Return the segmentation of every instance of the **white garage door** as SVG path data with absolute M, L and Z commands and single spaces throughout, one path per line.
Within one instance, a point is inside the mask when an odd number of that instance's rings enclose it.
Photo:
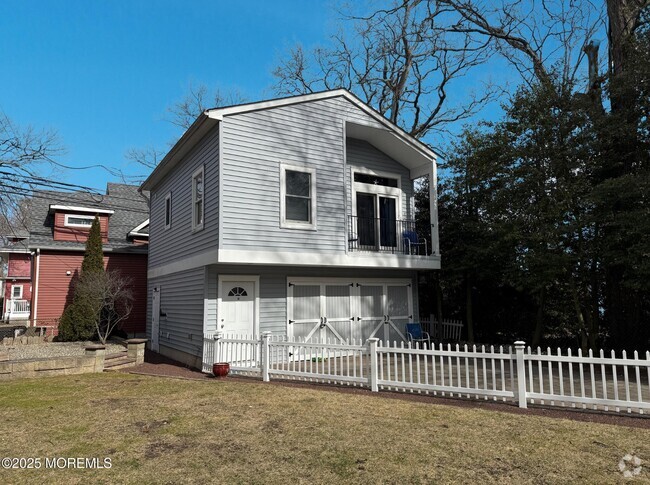
M 288 320 L 287 335 L 296 339 L 311 341 L 352 341 L 363 342 L 372 337 L 382 340 L 398 341 L 405 340 L 404 331 L 406 323 L 413 320 L 413 306 L 411 281 L 406 279 L 384 280 L 323 279 L 316 281 L 305 278 L 289 279 L 289 285 L 287 305 Z

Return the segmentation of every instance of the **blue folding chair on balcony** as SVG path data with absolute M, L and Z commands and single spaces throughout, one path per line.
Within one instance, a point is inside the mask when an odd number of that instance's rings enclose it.
M 414 347 L 417 342 L 421 345 L 427 344 L 427 347 L 430 348 L 431 344 L 430 336 L 428 332 L 423 331 L 420 323 L 406 323 L 406 333 L 409 344 L 410 342 Z
M 417 232 L 412 230 L 408 230 L 403 232 L 403 237 L 404 251 L 405 254 L 417 255 L 421 254 L 426 256 L 428 252 L 427 242 L 425 238 L 419 238 Z M 423 248 L 423 253 L 420 253 L 420 248 Z

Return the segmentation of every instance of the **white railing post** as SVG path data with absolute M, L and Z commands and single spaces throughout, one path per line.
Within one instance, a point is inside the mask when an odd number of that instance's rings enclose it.
M 262 332 L 261 341 L 261 367 L 262 377 L 264 382 L 269 382 L 270 380 L 269 370 L 270 364 L 270 342 L 271 332 Z
M 214 361 L 213 364 L 218 362 L 222 362 L 220 352 L 220 341 L 223 337 L 223 332 L 219 331 L 217 331 L 214 336 L 214 344 L 213 357 Z
M 378 392 L 378 354 L 378 338 L 369 338 L 368 341 L 370 357 L 370 365 L 369 376 L 371 391 L 374 392 Z
M 517 385 L 517 389 L 518 403 L 520 408 L 527 408 L 526 391 L 525 363 L 524 358 L 525 341 L 517 341 L 513 344 L 515 345 L 516 361 Z

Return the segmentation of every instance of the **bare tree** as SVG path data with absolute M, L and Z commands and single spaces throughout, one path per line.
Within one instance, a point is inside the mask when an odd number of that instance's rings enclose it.
M 191 126 L 191 125 L 202 112 L 209 108 L 220 107 L 242 103 L 246 101 L 245 97 L 237 90 L 228 91 L 224 93 L 218 88 L 211 90 L 204 84 L 190 84 L 189 91 L 182 99 L 170 106 L 167 110 L 169 116 L 166 120 L 174 125 L 185 130 Z
M 207 109 L 242 103 L 246 102 L 246 98 L 237 90 L 222 92 L 219 88 L 211 90 L 204 84 L 190 84 L 188 93 L 178 101 L 167 108 L 167 114 L 166 121 L 183 130 L 187 130 L 201 113 Z M 123 173 L 119 174 L 125 183 L 141 183 L 146 177 L 160 162 L 177 139 L 173 139 L 165 149 L 151 146 L 140 148 L 130 148 L 124 155 L 126 160 L 144 168 L 146 173 L 142 175 L 129 176 Z
M 531 84 L 537 82 L 550 87 L 555 86 L 561 89 L 571 89 L 576 83 L 578 77 L 583 77 L 580 67 L 585 55 L 584 47 L 605 24 L 605 7 L 589 0 L 535 0 L 527 2 L 520 0 L 506 0 L 498 2 L 487 2 L 479 0 L 436 0 L 451 9 L 460 17 L 448 29 L 453 32 L 463 33 L 492 43 L 496 52 L 502 55 L 521 75 L 524 81 Z
M 449 16 L 455 13 L 453 8 L 440 2 L 417 0 L 403 0 L 389 8 L 378 10 L 366 17 L 346 17 L 354 26 L 352 34 L 339 33 L 333 36 L 331 47 L 319 47 L 307 55 L 301 46 L 294 47 L 273 72 L 277 80 L 275 88 L 279 94 L 301 94 L 327 89 L 344 88 L 353 92 L 393 122 L 400 125 L 413 136 L 421 137 L 432 131 L 444 131 L 449 124 L 470 117 L 495 96 L 495 89 L 487 84 L 464 94 L 462 102 L 454 103 L 450 99 L 450 88 L 474 68 L 486 61 L 490 55 L 489 39 L 479 39 L 469 34 L 442 28 L 449 23 Z
M 28 213 L 28 203 L 24 201 L 34 186 L 41 185 L 43 180 L 42 169 L 44 165 L 53 166 L 63 166 L 54 159 L 63 153 L 57 134 L 51 130 L 37 130 L 31 126 L 21 127 L 16 124 L 4 113 L 0 112 L 0 232 L 2 236 L 13 235 L 23 231 L 26 227 L 25 217 Z
M 75 295 L 87 302 L 89 310 L 94 317 L 97 335 L 104 345 L 111 333 L 123 323 L 130 316 L 133 306 L 134 298 L 132 288 L 132 279 L 123 275 L 117 270 L 85 273 L 81 276 L 75 288 Z

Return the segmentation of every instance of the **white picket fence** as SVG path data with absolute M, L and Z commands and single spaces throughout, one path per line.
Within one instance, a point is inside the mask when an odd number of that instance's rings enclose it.
M 295 341 L 265 333 L 259 338 L 240 336 L 226 338 L 218 333 L 204 335 L 203 372 L 210 373 L 214 362 L 230 362 L 232 374 L 261 377 L 265 381 L 272 379 L 287 379 L 367 387 L 374 391 L 414 392 L 441 396 L 486 399 L 515 402 L 522 408 L 530 404 L 645 414 L 650 408 L 650 351 L 641 359 L 636 351 L 630 359 L 624 351 L 620 357 L 611 352 L 607 358 L 602 350 L 598 356 L 567 352 L 526 348 L 523 342 L 516 342 L 513 347 L 439 345 L 429 348 L 394 342 L 380 342 L 377 338 L 363 342 L 331 342 Z
M 430 315 L 429 319 L 425 317 L 420 319 L 420 322 L 424 330 L 428 332 L 433 340 L 440 341 L 460 341 L 462 331 L 464 324 L 459 320 L 454 320 L 444 319 L 439 323 L 434 315 Z

